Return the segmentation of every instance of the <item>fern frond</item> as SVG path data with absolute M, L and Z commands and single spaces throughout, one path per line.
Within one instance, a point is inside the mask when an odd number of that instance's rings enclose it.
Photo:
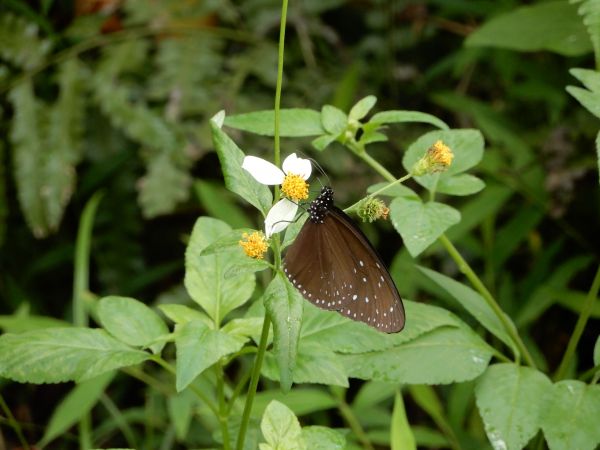
M 215 85 L 215 80 L 221 75 L 222 59 L 219 52 L 222 43 L 205 35 L 194 35 L 185 37 L 178 37 L 162 40 L 159 44 L 155 62 L 159 69 L 150 81 L 150 90 L 149 94 L 153 99 L 170 100 L 170 105 L 175 105 L 176 113 L 172 113 L 173 116 L 196 114 L 206 111 L 207 105 L 214 93 L 208 88 Z
M 13 64 L 24 69 L 30 69 L 40 64 L 51 49 L 51 41 L 42 39 L 38 35 L 38 27 L 24 19 L 11 14 L 4 14 L 0 16 L 0 57 Z
M 43 195 L 43 185 L 44 175 L 43 171 L 44 151 L 42 132 L 42 122 L 40 118 L 40 106 L 35 98 L 30 80 L 25 80 L 10 92 L 9 97 L 13 105 L 15 112 L 12 123 L 11 136 L 13 147 L 13 157 L 14 173 L 20 207 L 31 230 L 36 237 L 43 237 L 47 235 L 49 229 L 44 208 Z
M 139 186 L 139 200 L 144 216 L 149 218 L 172 212 L 175 206 L 188 198 L 192 179 L 189 173 L 182 167 L 178 164 L 165 152 L 161 152 L 149 160 L 146 175 L 140 179 Z
M 76 164 L 80 161 L 82 152 L 82 143 L 83 121 L 85 113 L 83 69 L 75 58 L 68 60 L 59 67 L 58 81 L 60 89 L 58 99 L 49 111 L 46 159 L 44 170 L 47 188 L 46 193 L 46 212 L 48 223 L 51 229 L 56 229 L 60 223 L 64 210 L 72 195 L 76 180 Z
M 581 5 L 578 10 L 579 15 L 583 16 L 583 22 L 587 29 L 593 45 L 597 70 L 600 70 L 600 0 L 570 0 L 575 4 L 580 3 Z

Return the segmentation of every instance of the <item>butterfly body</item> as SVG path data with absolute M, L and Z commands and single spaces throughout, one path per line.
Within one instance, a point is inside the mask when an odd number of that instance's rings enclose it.
M 334 206 L 332 187 L 323 187 L 319 195 L 308 207 L 309 218 L 288 250 L 284 262 L 284 272 L 291 282 L 308 301 L 323 309 L 337 311 L 353 320 L 363 322 L 383 332 L 392 333 L 400 331 L 404 327 L 405 316 L 401 298 L 390 275 L 378 254 L 358 227 L 343 211 Z

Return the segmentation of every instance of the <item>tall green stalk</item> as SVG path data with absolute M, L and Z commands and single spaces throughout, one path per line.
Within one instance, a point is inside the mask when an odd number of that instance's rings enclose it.
M 237 450 L 243 450 L 247 430 L 254 399 L 256 393 L 262 365 L 267 345 L 271 321 L 270 317 L 266 311 L 259 345 L 246 398 L 236 446 Z M 287 18 L 288 0 L 282 0 L 282 9 L 280 23 L 277 76 L 274 111 L 274 162 L 276 166 L 281 166 L 280 133 L 280 110 L 283 73 L 285 39 L 285 35 Z M 275 262 L 274 274 L 278 271 L 281 265 L 280 244 L 278 236 L 274 236 L 272 246 Z M 274 202 L 278 202 L 280 194 L 278 187 L 275 188 Z

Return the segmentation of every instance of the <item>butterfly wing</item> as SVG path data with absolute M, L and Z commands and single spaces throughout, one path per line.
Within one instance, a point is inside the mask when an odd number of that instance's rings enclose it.
M 322 224 L 307 221 L 300 233 L 286 254 L 284 268 L 288 277 L 296 286 L 305 298 L 322 309 L 334 309 L 354 320 L 363 322 L 382 331 L 389 333 L 398 332 L 403 328 L 405 320 L 404 310 L 400 296 L 392 279 L 378 254 L 361 231 L 347 215 L 337 208 L 331 207 Z

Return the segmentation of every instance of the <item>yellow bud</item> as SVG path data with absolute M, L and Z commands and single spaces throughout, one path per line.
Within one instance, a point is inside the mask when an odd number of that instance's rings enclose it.
M 262 232 L 256 231 L 250 234 L 244 232 L 242 235 L 242 239 L 239 242 L 239 244 L 243 249 L 246 255 L 252 258 L 257 259 L 263 259 L 265 254 L 268 249 L 268 245 L 265 236 Z

